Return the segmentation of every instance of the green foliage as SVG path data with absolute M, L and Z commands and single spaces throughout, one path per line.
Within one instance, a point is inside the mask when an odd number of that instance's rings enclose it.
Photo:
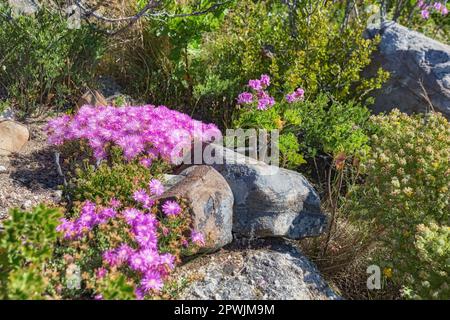
M 22 115 L 27 115 L 36 111 L 37 106 L 46 105 L 72 106 L 68 100 L 76 95 L 81 87 L 87 85 L 93 76 L 94 66 L 101 56 L 104 46 L 104 37 L 91 26 L 84 23 L 79 29 L 69 29 L 67 19 L 63 14 L 43 6 L 35 15 L 24 15 L 13 17 L 10 8 L 6 5 L 0 5 L 0 93 L 7 98 Z
M 62 216 L 60 210 L 46 207 L 41 205 L 28 212 L 22 211 L 18 209 L 11 210 L 9 219 L 4 222 L 4 231 L 0 233 L 0 263 L 1 285 L 0 296 L 4 299 L 43 299 L 47 297 L 46 291 L 49 281 L 48 269 L 46 267 L 48 262 L 52 257 L 54 250 L 54 245 L 58 235 L 55 229 L 59 222 L 58 221 Z
M 417 228 L 414 245 L 419 260 L 415 263 L 421 267 L 417 274 L 408 274 L 409 279 L 408 283 L 403 290 L 405 296 L 410 299 L 435 299 L 448 300 L 450 296 L 449 278 L 450 276 L 450 228 L 448 225 L 444 226 L 440 226 L 434 223 L 427 225 L 420 224 Z
M 448 270 L 448 259 L 443 259 L 449 243 L 444 239 L 448 234 L 442 234 L 448 227 L 450 209 L 449 205 L 450 173 L 450 124 L 442 115 L 433 113 L 425 115 L 417 115 L 409 116 L 394 109 L 388 116 L 377 116 L 372 118 L 374 133 L 371 138 L 371 149 L 361 167 L 366 176 L 364 184 L 355 186 L 351 194 L 352 198 L 351 207 L 356 217 L 368 223 L 371 229 L 387 252 L 381 259 L 394 269 L 394 280 L 408 288 L 409 295 L 432 299 L 435 295 L 448 294 L 448 290 L 439 286 L 446 284 L 427 280 L 437 270 Z M 421 226 L 416 234 L 419 225 L 427 224 L 438 224 L 438 232 L 435 227 L 430 227 L 434 235 Z M 443 245 L 437 259 L 434 245 L 436 241 Z M 423 291 L 420 284 L 421 280 L 428 281 L 428 292 Z M 429 258 L 436 257 L 433 261 L 438 265 L 431 268 Z
M 108 67 L 113 69 L 119 79 L 129 93 L 162 104 L 177 106 L 181 109 L 184 104 L 192 104 L 194 75 L 192 73 L 192 63 L 202 54 L 200 50 L 202 37 L 204 33 L 212 31 L 219 27 L 226 11 L 227 5 L 222 5 L 206 14 L 182 17 L 172 17 L 164 15 L 157 17 L 145 17 L 140 20 L 140 30 L 132 31 L 126 37 L 127 46 L 113 46 L 113 51 L 109 52 L 110 63 Z M 161 2 L 165 12 L 179 15 L 202 11 L 217 3 L 217 1 L 207 0 L 199 1 L 193 0 L 177 1 L 167 0 Z M 148 1 L 138 1 L 138 7 L 144 6 Z M 117 57 L 120 57 L 120 63 L 117 63 Z
M 97 203 L 106 204 L 114 198 L 125 203 L 129 202 L 134 191 L 140 188 L 145 188 L 152 177 L 160 178 L 162 171 L 168 167 L 160 161 L 155 161 L 150 168 L 146 168 L 136 160 L 129 162 L 125 161 L 119 148 L 113 148 L 109 162 L 102 162 L 99 166 L 95 166 L 89 163 L 86 159 L 82 161 L 81 165 L 77 166 L 72 177 L 69 182 L 69 186 L 65 190 L 69 196 L 73 201 L 80 202 L 87 200 Z
M 274 107 L 264 111 L 246 108 L 241 110 L 238 118 L 232 123 L 235 128 L 249 128 L 271 130 L 277 129 L 281 132 L 279 146 L 281 154 L 281 165 L 293 168 L 306 162 L 304 158 L 313 158 L 320 154 L 327 154 L 334 157 L 341 153 L 350 156 L 358 155 L 368 148 L 368 138 L 366 132 L 369 115 L 368 109 L 354 102 L 342 103 L 334 101 L 325 95 L 319 95 L 316 100 L 310 101 L 298 102 L 291 104 L 284 102 L 277 102 Z
M 277 98 L 282 92 L 289 92 L 298 87 L 304 88 L 308 96 L 314 98 L 321 92 L 327 92 L 340 101 L 352 99 L 363 101 L 372 90 L 380 87 L 388 75 L 381 70 L 377 79 L 363 79 L 360 75 L 361 70 L 370 63 L 370 57 L 379 40 L 366 40 L 362 36 L 365 25 L 354 20 L 348 27 L 341 30 L 339 21 L 334 17 L 334 8 L 332 4 L 323 5 L 318 2 L 314 5 L 313 13 L 307 13 L 306 4 L 298 4 L 298 10 L 290 9 L 277 1 L 240 1 L 229 12 L 219 30 L 205 35 L 202 47 L 202 56 L 193 65 L 196 71 L 196 91 L 203 95 L 196 98 L 202 101 L 206 101 L 210 104 L 215 99 L 220 99 L 220 106 L 233 106 L 237 95 L 247 80 L 257 78 L 260 74 L 267 73 L 271 76 Z

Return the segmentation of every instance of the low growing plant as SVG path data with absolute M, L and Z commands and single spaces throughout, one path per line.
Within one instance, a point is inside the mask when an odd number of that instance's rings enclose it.
M 58 235 L 56 228 L 62 215 L 61 210 L 56 208 L 51 208 L 41 205 L 30 211 L 23 211 L 19 209 L 11 209 L 9 218 L 3 222 L 4 230 L 0 232 L 0 299 L 46 299 L 52 297 L 51 283 L 52 281 L 52 271 L 49 265 L 50 260 L 52 259 Z

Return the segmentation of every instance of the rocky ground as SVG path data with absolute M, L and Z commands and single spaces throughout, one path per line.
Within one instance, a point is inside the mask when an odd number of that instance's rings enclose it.
M 47 137 L 44 130 L 46 122 L 45 118 L 38 120 L 32 120 L 26 124 L 30 132 L 30 139 L 26 145 L 18 152 L 5 156 L 0 156 L 0 218 L 5 218 L 9 209 L 13 207 L 19 207 L 27 209 L 41 202 L 53 202 L 58 201 L 60 194 L 57 187 L 62 184 L 62 179 L 58 176 L 55 163 L 52 149 L 48 146 L 46 141 Z
M 246 300 L 331 300 L 340 299 L 325 282 L 314 264 L 309 261 L 298 249 L 294 242 L 281 239 L 258 239 L 250 240 L 239 239 L 215 254 L 203 256 L 185 264 L 176 273 L 176 277 L 188 280 L 189 284 L 181 292 L 179 298 L 191 300 L 205 299 Z

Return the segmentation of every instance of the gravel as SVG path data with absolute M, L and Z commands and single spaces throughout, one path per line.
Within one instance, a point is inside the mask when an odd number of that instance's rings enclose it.
M 29 209 L 40 203 L 54 203 L 56 199 L 60 198 L 60 192 L 57 187 L 62 184 L 62 180 L 57 173 L 52 149 L 46 142 L 47 137 L 44 130 L 46 119 L 31 120 L 26 124 L 30 131 L 30 140 L 20 152 L 6 156 L 0 156 L 0 219 L 5 219 L 10 208 L 17 207 L 25 209 Z

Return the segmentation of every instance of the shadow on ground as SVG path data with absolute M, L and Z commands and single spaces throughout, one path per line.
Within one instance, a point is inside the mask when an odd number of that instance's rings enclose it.
M 12 179 L 17 183 L 31 190 L 42 189 L 55 189 L 63 183 L 63 179 L 58 175 L 54 157 L 53 149 L 50 146 L 27 154 L 14 154 L 10 156 L 10 161 L 11 167 L 15 168 L 13 172 L 11 172 L 10 177 Z

